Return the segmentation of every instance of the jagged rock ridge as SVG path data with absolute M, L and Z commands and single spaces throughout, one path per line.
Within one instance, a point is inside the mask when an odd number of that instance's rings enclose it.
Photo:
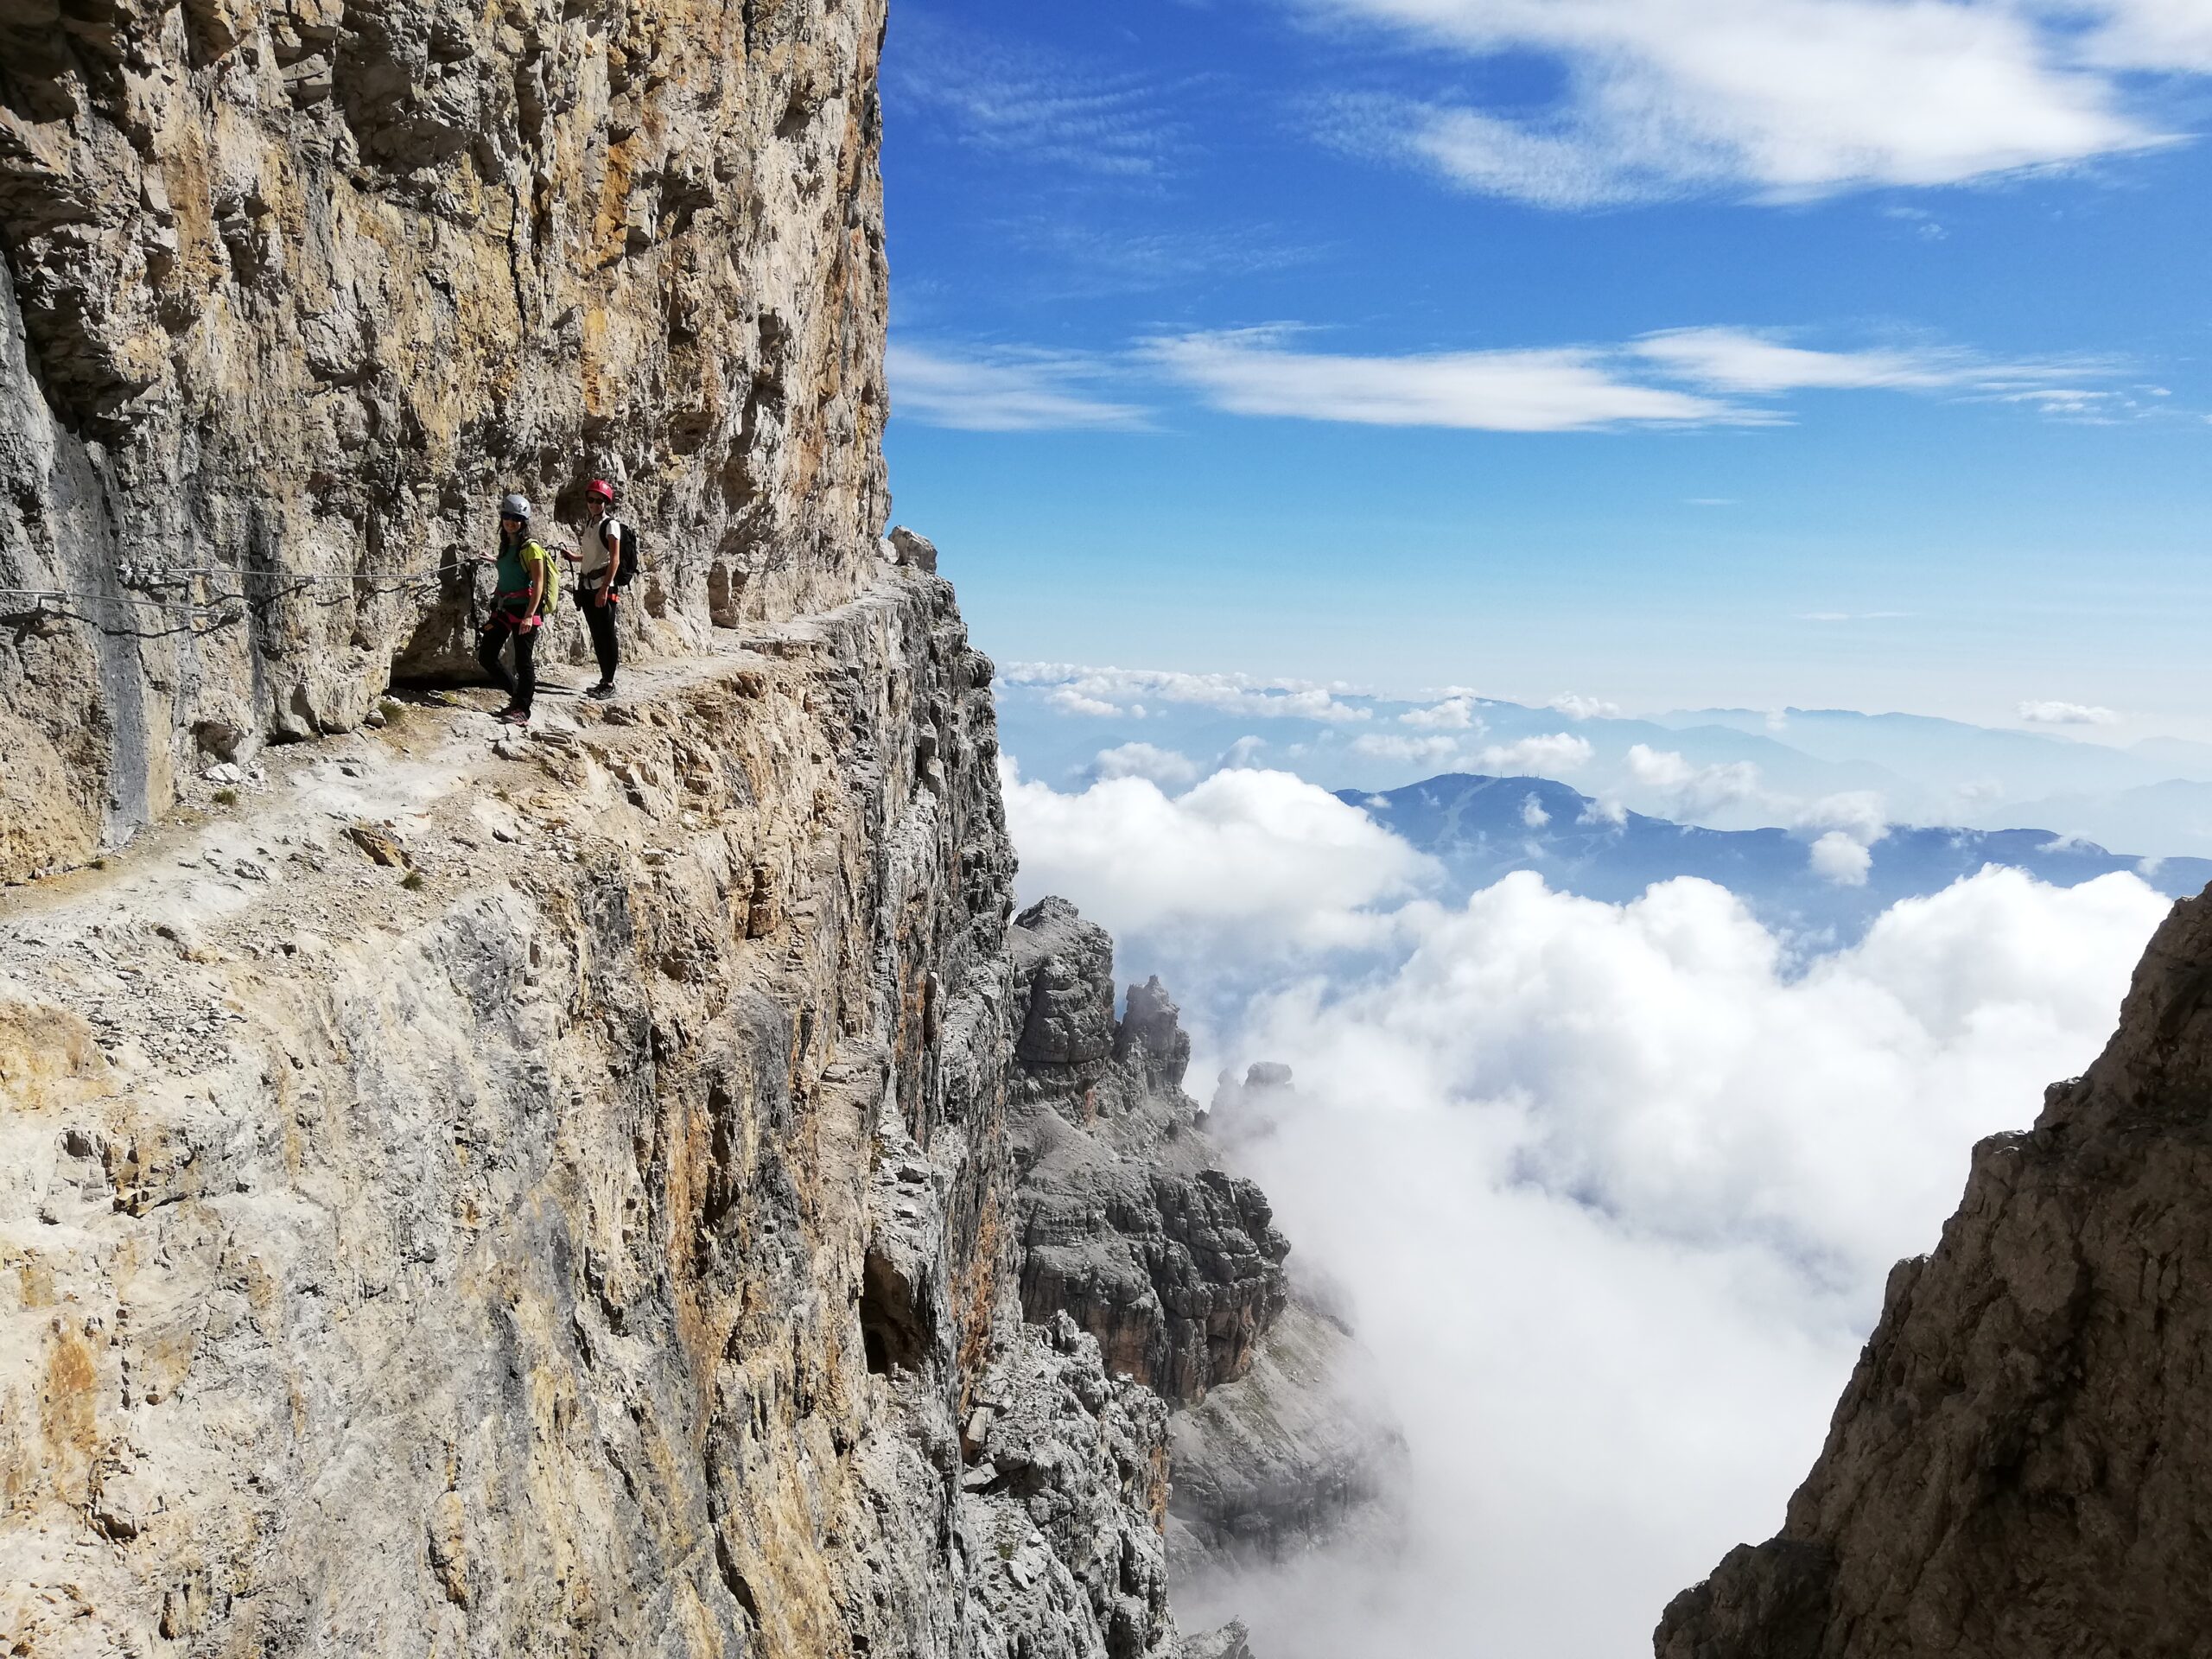
M 1021 915 L 1011 936 L 1016 1030 L 1014 1137 L 1024 1173 L 1022 1300 L 1033 1319 L 1065 1309 L 1098 1340 L 1109 1368 L 1144 1382 L 1178 1405 L 1198 1402 L 1212 1384 L 1242 1376 L 1287 1296 L 1281 1263 L 1289 1250 L 1258 1187 L 1214 1166 L 1212 1149 L 1195 1130 L 1196 1106 L 1179 1090 L 1191 1048 L 1173 1005 L 1156 979 L 1129 992 L 1128 1018 L 1116 1021 L 1111 939 L 1062 899 L 1047 898 Z
M 1774 1541 L 1738 1548 L 1667 1609 L 1655 1641 L 1662 1659 L 2195 1659 L 2212 1633 L 2212 1583 L 2203 1573 L 2212 1524 L 2212 895 L 2180 903 L 2148 948 L 2107 1050 L 2083 1077 L 2053 1086 L 2032 1132 L 1997 1135 L 1977 1147 L 1964 1199 L 1932 1255 L 1904 1262 L 1892 1273 L 1881 1319 L 1839 1404 L 1825 1448 Z
M 1243 1568 L 1357 1535 L 1371 1541 L 1392 1535 L 1405 1449 L 1347 1325 L 1285 1273 L 1288 1247 L 1257 1186 L 1222 1169 L 1205 1112 L 1182 1090 L 1192 1048 L 1175 1004 L 1157 978 L 1131 987 L 1116 1020 L 1111 938 L 1054 897 L 1022 913 L 1011 935 L 1016 1046 L 1009 1127 L 1021 1176 L 1022 1300 L 1032 1319 L 1071 1315 L 1096 1339 L 1109 1370 L 1147 1382 L 1176 1408 L 1168 1421 L 1173 1469 L 1168 1532 L 1170 1565 L 1180 1586 L 1211 1600 Z M 1246 1113 L 1259 1119 L 1266 1088 L 1288 1089 L 1287 1068 L 1261 1064 Z

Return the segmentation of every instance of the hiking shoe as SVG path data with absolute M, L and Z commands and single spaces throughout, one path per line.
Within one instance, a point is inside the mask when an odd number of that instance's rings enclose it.
M 612 681 L 601 681 L 588 689 L 584 695 L 593 699 L 604 701 L 615 696 L 615 686 Z
M 502 723 L 513 726 L 527 726 L 530 722 L 530 715 L 528 711 L 511 707 L 501 711 L 495 718 Z

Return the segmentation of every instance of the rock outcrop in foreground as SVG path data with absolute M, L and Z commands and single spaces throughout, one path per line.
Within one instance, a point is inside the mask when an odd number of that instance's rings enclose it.
M 506 0 L 472 8 L 424 0 L 5 0 L 0 19 L 0 881 L 81 863 L 161 814 L 204 766 L 359 724 L 394 675 L 435 674 L 463 660 L 477 577 L 457 557 L 487 552 L 499 493 L 516 489 L 575 518 L 593 473 L 620 482 L 650 567 L 627 625 L 664 649 L 697 648 L 713 629 L 841 604 L 868 578 L 888 504 L 880 448 L 886 299 L 875 74 L 885 0 Z M 566 619 L 553 652 L 582 651 Z
M 1774 1541 L 1732 1551 L 1709 1580 L 1676 1599 L 1656 1633 L 1661 1659 L 2200 1659 L 2212 1636 L 2212 895 L 2182 903 L 2150 945 L 2109 1047 L 2084 1077 L 2055 1086 L 2032 1132 L 1994 1136 L 1977 1147 L 1965 1199 L 1933 1255 L 1902 1262 L 1892 1274 L 1881 1319 L 1836 1410 L 1827 1446 Z

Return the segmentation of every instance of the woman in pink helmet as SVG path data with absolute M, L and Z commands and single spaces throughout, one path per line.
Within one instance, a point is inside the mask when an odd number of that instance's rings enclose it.
M 613 514 L 614 488 L 605 479 L 594 479 L 586 492 L 592 516 L 580 545 L 576 602 L 587 624 L 601 678 L 585 695 L 601 700 L 613 696 L 620 652 L 616 623 L 620 594 L 618 583 L 625 579 L 629 550 L 627 528 Z

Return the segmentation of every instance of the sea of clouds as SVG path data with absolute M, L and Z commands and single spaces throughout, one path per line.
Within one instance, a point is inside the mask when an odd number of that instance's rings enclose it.
M 1434 863 L 1322 789 L 1281 772 L 1227 770 L 1181 790 L 1134 774 L 1060 791 L 1008 768 L 1005 782 L 1025 900 L 1057 891 L 1116 933 L 1122 979 L 1159 971 L 1185 1003 L 1198 1045 L 1192 1092 L 1256 1059 L 1289 1063 L 1296 1092 L 1220 1114 L 1233 1162 L 1265 1185 L 1295 1247 L 1293 1264 L 1346 1300 L 1409 1442 L 1409 1542 L 1384 1559 L 1307 1559 L 1256 1580 L 1185 1586 L 1185 1617 L 1244 1616 L 1265 1659 L 1411 1652 L 1549 1659 L 1643 1655 L 1660 1610 L 1738 1541 L 1770 1536 L 1817 1449 L 1895 1259 L 1930 1249 L 1958 1197 L 1974 1141 L 2033 1121 L 2046 1083 L 2082 1071 L 2109 1035 L 2131 969 L 2168 903 L 2130 874 L 2059 890 L 1999 868 L 1887 912 L 1857 947 L 1807 958 L 1709 882 L 1669 881 L 1622 906 L 1560 895 L 1524 874 L 1471 894 L 1444 891 Z

